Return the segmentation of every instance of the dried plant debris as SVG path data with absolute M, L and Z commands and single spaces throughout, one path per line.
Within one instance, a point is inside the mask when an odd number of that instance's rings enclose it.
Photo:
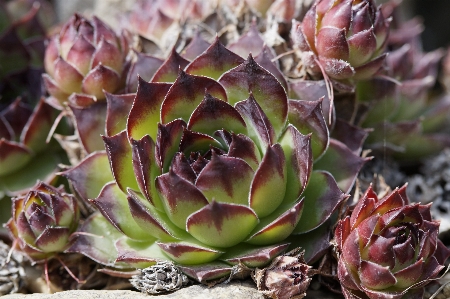
M 6 244 L 0 241 L 0 296 L 8 294 L 15 293 L 19 292 L 24 286 L 25 282 L 23 278 L 25 277 L 25 272 L 21 264 L 24 258 L 21 254 L 14 252 L 10 255 L 11 248 Z
M 284 255 L 275 258 L 270 266 L 263 269 L 256 269 L 254 279 L 256 281 L 258 290 L 268 297 L 274 299 L 299 299 L 304 297 L 311 281 L 309 273 L 311 267 L 306 264 L 304 260 L 304 251 L 299 253 L 298 250 L 294 250 Z
M 158 262 L 157 264 L 139 271 L 141 271 L 141 274 L 133 276 L 130 280 L 131 284 L 136 288 L 142 292 L 153 295 L 162 293 L 171 292 L 180 289 L 185 286 L 188 285 L 189 281 L 186 275 L 182 274 L 182 273 L 173 263 L 169 262 Z
M 433 218 L 440 221 L 440 232 L 446 234 L 450 231 L 450 219 L 449 215 L 450 211 L 450 149 L 446 149 L 435 157 L 426 161 L 423 165 L 421 171 L 422 174 L 412 176 L 408 179 L 409 185 L 407 192 L 412 201 L 419 202 L 424 204 L 432 202 L 431 211 Z

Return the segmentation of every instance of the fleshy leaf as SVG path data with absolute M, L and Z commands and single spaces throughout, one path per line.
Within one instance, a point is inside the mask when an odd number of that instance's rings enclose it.
M 105 101 L 100 101 L 86 107 L 79 107 L 69 104 L 69 106 L 72 111 L 75 118 L 75 123 L 78 135 L 85 150 L 89 153 L 100 150 L 104 150 L 104 145 L 101 138 L 101 135 L 105 134 L 105 125 L 107 105 Z
M 190 215 L 187 220 L 187 229 L 190 234 L 198 240 L 207 245 L 218 247 L 231 247 L 241 242 L 247 237 L 250 232 L 258 223 L 258 219 L 255 213 L 249 208 L 245 206 L 233 204 L 217 202 L 213 200 L 209 205 Z
M 41 250 L 45 252 L 58 252 L 64 250 L 68 243 L 70 232 L 68 227 L 53 227 L 47 226 L 43 232 L 36 238 L 36 246 Z
M 208 135 L 184 129 L 181 141 L 179 145 L 179 151 L 183 153 L 188 156 L 192 153 L 199 152 L 203 153 L 207 151 L 211 147 L 219 147 L 222 145 L 212 137 Z
M 181 56 L 188 60 L 193 60 L 198 56 L 208 49 L 211 45 L 201 37 L 200 31 L 197 31 L 196 33 L 190 42 L 185 49 L 181 52 Z
M 99 263 L 108 266 L 113 266 L 119 268 L 126 268 L 128 265 L 115 262 L 117 257 L 117 251 L 114 245 L 115 241 L 123 237 L 123 234 L 118 231 L 105 217 L 99 213 L 93 213 L 84 223 L 80 230 L 81 234 L 75 233 L 73 236 L 75 239 L 74 243 L 65 252 L 76 252 L 84 255 Z
M 248 136 L 241 134 L 231 134 L 231 141 L 229 145 L 229 149 L 228 156 L 233 157 L 240 158 L 247 162 L 251 166 L 253 170 L 257 169 L 259 164 L 261 161 L 261 155 L 256 145 Z
M 302 215 L 304 203 L 304 199 L 302 199 L 297 202 L 288 206 L 281 206 L 269 216 L 261 220 L 261 221 L 252 233 L 250 238 L 246 242 L 251 244 L 260 245 L 271 244 L 283 241 L 285 239 L 294 231 Z
M 103 136 L 103 138 L 107 155 L 110 162 L 112 172 L 115 180 L 120 189 L 125 193 L 127 192 L 127 188 L 130 188 L 134 190 L 139 190 L 139 188 L 135 176 L 133 168 L 132 159 L 132 149 L 128 140 L 126 131 L 122 131 L 122 132 L 111 137 Z
M 144 53 L 136 52 L 135 53 L 137 57 L 135 62 L 131 66 L 127 76 L 127 92 L 135 92 L 138 87 L 138 79 L 136 78 L 141 78 L 146 81 L 150 81 L 157 71 L 161 66 L 164 62 L 162 60 L 156 57 Z
M 162 200 L 166 213 L 172 222 L 180 228 L 182 229 L 186 229 L 186 220 L 190 214 L 200 209 L 208 204 L 208 202 L 204 195 L 191 183 L 180 177 L 170 169 L 168 173 L 163 174 L 156 179 L 156 187 Z
M 248 196 L 254 173 L 250 166 L 244 161 L 238 158 L 229 157 L 221 155 L 218 155 L 213 152 L 211 160 L 203 169 L 198 176 L 195 184 L 199 190 L 201 190 L 209 202 L 216 201 L 218 202 L 233 203 L 248 205 Z
M 255 211 L 259 218 L 262 218 L 272 213 L 282 202 L 286 191 L 287 175 L 287 168 L 286 159 L 282 147 L 278 144 L 269 147 L 268 148 L 258 168 L 255 173 L 250 190 L 249 203 L 251 208 Z
M 167 258 L 161 251 L 161 250 L 155 242 L 155 240 L 147 241 L 135 241 L 124 236 L 115 242 L 115 246 L 118 253 L 117 256 L 116 262 L 125 263 L 130 267 L 135 268 L 142 269 L 156 264 L 156 262 L 166 260 Z
M 271 124 L 267 116 L 261 108 L 261 107 L 255 99 L 251 93 L 250 96 L 247 100 L 237 103 L 235 107 L 240 113 L 243 117 L 245 121 L 247 126 L 248 132 L 247 136 L 249 136 L 254 142 L 258 142 L 260 150 L 264 154 L 267 147 L 275 143 L 276 139 L 274 128 Z
M 218 37 L 217 36 L 214 42 L 208 49 L 189 64 L 186 68 L 186 72 L 195 75 L 199 75 L 206 76 L 212 78 L 216 80 L 224 73 L 229 70 L 239 65 L 244 62 L 244 59 L 234 53 L 223 46 Z
M 163 172 L 167 172 L 175 154 L 178 152 L 181 140 L 186 124 L 183 120 L 178 119 L 171 122 L 167 124 L 158 124 L 158 130 L 156 146 L 156 154 L 158 160 L 159 158 L 158 164 L 163 171 Z
M 219 81 L 225 89 L 227 93 L 229 103 L 233 105 L 248 98 L 250 92 L 254 97 L 270 121 L 274 129 L 276 136 L 279 136 L 284 128 L 287 119 L 288 107 L 286 92 L 283 87 L 275 77 L 255 62 L 250 54 L 248 58 L 244 63 L 225 73 L 219 80 Z
M 344 192 L 349 193 L 361 168 L 369 159 L 360 157 L 361 156 L 355 154 L 346 146 L 342 143 L 332 138 L 328 149 L 321 159 L 314 164 L 314 168 L 329 171 L 335 179 L 340 189 Z
M 284 75 L 280 70 L 278 66 L 271 60 L 275 58 L 275 56 L 272 52 L 273 50 L 266 45 L 263 46 L 262 52 L 258 54 L 255 58 L 255 62 L 267 70 L 273 75 L 277 78 L 280 83 L 285 89 L 286 93 L 288 92 L 288 85 Z
M 174 82 L 177 78 L 179 73 L 179 70 L 183 70 L 189 63 L 189 61 L 185 59 L 178 54 L 174 48 L 171 53 L 164 63 L 160 66 L 151 80 L 151 82 L 165 82 L 170 83 Z
M 346 196 L 339 188 L 331 174 L 323 171 L 314 171 L 311 175 L 310 180 L 302 196 L 305 196 L 304 205 L 303 216 L 295 229 L 295 233 L 304 233 L 312 230 L 322 224 L 327 219 L 328 219 L 333 212 L 346 197 Z
M 95 96 L 98 99 L 105 99 L 104 91 L 112 93 L 115 92 L 120 84 L 120 77 L 118 73 L 114 70 L 105 65 L 99 64 L 89 72 L 83 80 L 82 85 L 82 92 L 88 94 Z
M 147 200 L 156 207 L 162 207 L 160 200 L 154 186 L 154 182 L 156 177 L 162 173 L 156 162 L 154 141 L 147 135 L 140 140 L 131 139 L 132 151 L 132 160 L 135 177 L 140 190 Z
M 108 157 L 105 151 L 95 152 L 91 154 L 74 167 L 62 173 L 62 175 L 68 179 L 79 196 L 85 200 L 96 198 L 105 184 L 114 180 L 110 168 Z
M 204 133 L 213 136 L 216 130 L 217 131 L 225 128 L 230 132 L 237 134 L 246 132 L 246 126 L 244 120 L 234 107 L 223 101 L 206 94 L 202 102 L 199 104 L 190 117 L 188 124 L 188 130 Z
M 139 225 L 142 230 L 147 232 L 150 235 L 162 241 L 171 241 L 179 239 L 183 236 L 183 237 L 187 234 L 175 226 L 164 213 L 161 212 L 151 205 L 147 201 L 143 199 L 136 193 L 129 189 L 128 204 L 129 210 L 135 222 Z
M 173 120 L 180 118 L 187 122 L 189 119 L 192 112 L 202 101 L 206 93 L 225 101 L 227 101 L 227 96 L 223 87 L 216 81 L 211 78 L 191 75 L 181 71 L 175 82 L 170 88 L 161 107 L 161 119 L 162 123 L 167 123 Z
M 138 240 L 149 240 L 153 237 L 148 232 L 140 228 L 134 220 L 128 205 L 127 195 L 122 192 L 116 183 L 112 182 L 105 185 L 97 198 L 91 201 L 99 210 L 108 221 L 118 230 L 131 238 Z
M 138 140 L 147 134 L 154 140 L 156 140 L 158 126 L 157 126 L 160 121 L 160 109 L 166 95 L 171 85 L 166 83 L 148 83 L 139 77 L 138 80 L 138 87 L 136 96 L 129 114 L 127 126 L 128 137 Z
M 251 268 L 262 267 L 266 265 L 275 257 L 279 255 L 285 251 L 288 247 L 290 243 L 285 243 L 283 244 L 278 244 L 264 247 L 245 244 L 240 244 L 233 248 L 228 249 L 224 255 L 220 257 L 220 259 L 230 264 L 235 265 L 241 263 Z
M 370 261 L 361 260 L 360 275 L 361 283 L 368 288 L 372 289 L 377 290 L 385 289 L 396 284 L 397 281 L 393 274 L 390 271 L 388 267 L 384 267 Z
M 178 266 L 186 275 L 199 282 L 204 283 L 209 281 L 213 281 L 226 276 L 229 276 L 232 270 L 231 266 L 227 264 L 220 262 L 213 262 L 205 264 L 200 265 L 182 266 Z
M 178 263 L 187 265 L 192 264 L 202 264 L 214 261 L 224 252 L 204 246 L 193 243 L 187 242 L 172 242 L 174 243 L 157 242 L 158 245 L 164 253 L 168 255 L 170 258 Z
M 289 124 L 283 136 L 281 137 L 280 144 L 283 149 L 285 155 L 287 168 L 286 191 L 284 199 L 284 203 L 292 203 L 298 199 L 306 186 L 307 186 L 312 169 L 312 161 L 311 139 L 310 135 L 304 136 L 292 125 Z
M 133 104 L 133 101 L 136 95 L 134 94 L 114 95 L 106 92 L 107 109 L 106 116 L 106 136 L 112 136 L 119 133 L 125 129 L 127 124 L 127 119 L 130 111 Z
M 300 133 L 306 135 L 312 133 L 311 140 L 312 151 L 314 160 L 318 160 L 328 148 L 329 142 L 329 131 L 326 122 L 322 113 L 322 100 L 314 101 L 293 100 L 289 100 L 289 113 L 288 118 L 290 123 L 298 129 Z

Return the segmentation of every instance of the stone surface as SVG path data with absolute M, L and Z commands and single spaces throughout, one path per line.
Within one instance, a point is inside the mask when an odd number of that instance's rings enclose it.
M 265 297 L 257 291 L 254 284 L 250 281 L 234 281 L 227 285 L 223 284 L 216 285 L 215 287 L 211 288 L 201 285 L 195 285 L 184 288 L 176 292 L 164 295 L 158 295 L 158 299 L 172 298 L 175 299 L 190 299 L 194 298 L 203 299 L 243 299 L 262 299 Z M 51 294 L 29 294 L 31 295 L 16 294 L 3 296 L 2 299 L 57 299 L 61 298 L 68 299 L 94 298 L 99 299 L 148 299 L 149 295 L 133 291 L 123 290 L 106 291 L 100 290 L 78 290 L 76 291 L 68 291 Z
M 182 289 L 176 292 L 163 295 L 157 295 L 157 299 L 245 299 L 262 299 L 267 298 L 257 291 L 255 284 L 251 280 L 246 281 L 233 281 L 228 284 L 220 284 L 210 288 L 203 285 L 193 285 Z M 58 299 L 62 298 L 67 299 L 82 299 L 86 298 L 105 299 L 147 299 L 151 296 L 139 292 L 127 290 L 75 290 L 71 291 L 66 291 L 53 294 L 38 294 L 38 293 L 26 295 L 22 294 L 13 294 L 0 297 L 3 299 Z M 332 293 L 315 290 L 309 290 L 305 299 L 342 299 L 343 297 Z

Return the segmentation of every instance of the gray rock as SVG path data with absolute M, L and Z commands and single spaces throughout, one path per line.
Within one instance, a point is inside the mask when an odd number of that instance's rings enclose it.
M 176 292 L 163 295 L 158 295 L 158 299 L 172 298 L 173 299 L 212 299 L 210 298 L 219 299 L 262 299 L 265 297 L 257 291 L 254 283 L 250 281 L 234 281 L 228 284 L 220 284 L 211 288 L 201 285 L 195 285 L 184 288 Z M 133 291 L 123 290 L 107 290 L 78 290 L 74 291 L 66 291 L 53 294 L 32 294 L 28 295 L 18 294 L 7 295 L 2 297 L 2 299 L 58 299 L 62 298 L 67 299 L 80 299 L 84 298 L 107 299 L 148 299 L 149 295 Z

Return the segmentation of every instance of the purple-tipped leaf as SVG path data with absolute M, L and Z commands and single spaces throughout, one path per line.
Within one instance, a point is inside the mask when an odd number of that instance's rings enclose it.
M 270 121 L 273 127 L 276 136 L 279 136 L 284 128 L 287 119 L 288 107 L 286 92 L 283 87 L 275 77 L 255 62 L 251 54 L 246 61 L 240 65 L 224 74 L 219 80 L 227 92 L 228 102 L 233 105 L 248 98 L 251 92 L 255 99 Z
M 179 70 L 183 70 L 189 63 L 189 61 L 180 56 L 177 52 L 173 49 L 170 55 L 166 60 L 159 68 L 151 80 L 151 82 L 165 82 L 172 83 L 178 78 Z
M 319 161 L 317 161 L 314 165 L 316 169 L 320 169 L 328 171 L 333 175 L 340 189 L 344 192 L 349 193 L 361 168 L 371 158 L 363 158 L 353 152 L 345 145 L 339 141 L 331 138 L 329 147 L 328 149 Z
M 213 152 L 211 160 L 203 169 L 200 173 L 195 183 L 196 187 L 205 195 L 209 202 L 215 201 L 220 202 L 248 205 L 250 187 L 254 174 L 254 172 L 246 162 L 238 158 L 229 157 L 221 155 L 218 155 Z
M 326 221 L 339 205 L 347 196 L 341 191 L 330 173 L 322 171 L 314 171 L 311 175 L 310 180 L 302 196 L 304 196 L 304 205 L 303 214 L 295 230 L 295 233 L 303 233 L 311 231 Z
M 216 247 L 231 247 L 243 241 L 259 222 L 256 214 L 248 207 L 241 205 L 217 202 L 213 200 L 211 203 L 200 210 L 190 215 L 187 220 L 187 231 L 195 238 L 205 244 Z
M 112 182 L 105 185 L 97 198 L 91 201 L 99 210 L 108 221 L 118 230 L 129 237 L 138 240 L 148 240 L 152 238 L 150 233 L 141 229 L 133 219 L 133 217 L 128 205 L 127 195 L 122 192 L 116 183 Z
M 134 190 L 139 190 L 138 184 L 136 180 L 132 162 L 133 155 L 132 148 L 127 137 L 126 131 L 122 131 L 122 132 L 111 137 L 103 136 L 103 139 L 113 175 L 116 182 L 120 189 L 125 193 L 127 192 L 127 188 L 130 188 Z
M 106 136 L 112 136 L 119 133 L 125 129 L 127 125 L 127 121 L 130 110 L 133 104 L 133 101 L 135 97 L 135 94 L 114 95 L 106 92 L 107 109 L 106 116 Z
M 224 73 L 229 70 L 239 65 L 244 62 L 244 59 L 234 53 L 223 46 L 218 37 L 216 37 L 214 43 L 204 52 L 199 56 L 194 59 L 186 68 L 186 72 L 195 75 L 199 75 L 206 76 L 212 78 L 216 80 Z
M 107 105 L 105 101 L 100 101 L 86 107 L 78 107 L 71 104 L 69 106 L 75 118 L 75 123 L 77 132 L 81 142 L 85 150 L 89 153 L 100 150 L 104 150 L 104 145 L 101 138 L 101 135 L 105 134 L 105 125 Z
M 217 259 L 223 252 L 216 249 L 209 248 L 206 246 L 188 242 L 176 242 L 171 243 L 163 242 L 159 242 L 157 243 L 161 250 L 173 260 L 178 263 L 187 265 L 204 264 L 211 262 Z
M 158 125 L 160 121 L 160 111 L 162 103 L 171 85 L 166 83 L 149 83 L 139 77 L 138 80 L 138 86 L 137 93 L 128 117 L 127 127 L 128 137 L 138 140 L 147 134 L 154 140 L 156 140 Z
M 173 85 L 170 88 L 161 107 L 161 122 L 166 123 L 179 118 L 188 121 L 192 112 L 203 101 L 206 92 L 222 100 L 227 101 L 227 96 L 223 87 L 216 81 L 211 78 L 191 75 L 181 71 Z
M 105 151 L 100 152 L 95 152 L 88 156 L 77 165 L 62 173 L 61 175 L 67 178 L 71 183 L 77 194 L 85 201 L 96 198 L 105 184 L 114 180 L 110 168 L 108 157 Z

